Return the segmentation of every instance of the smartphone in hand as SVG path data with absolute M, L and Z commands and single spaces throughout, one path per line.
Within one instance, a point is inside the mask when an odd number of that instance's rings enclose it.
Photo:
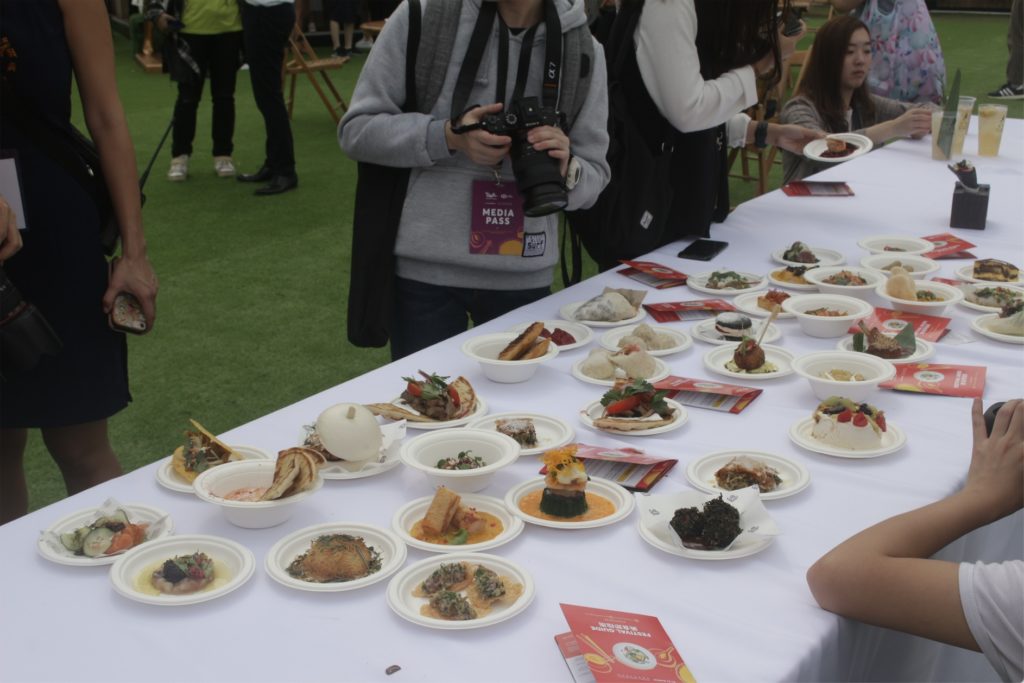
M 705 239 L 697 239 L 677 254 L 678 258 L 694 260 L 707 261 L 711 260 L 728 246 L 728 242 Z
M 139 301 L 133 294 L 126 292 L 121 292 L 116 296 L 108 318 L 108 322 L 111 329 L 132 334 L 145 334 L 148 330 L 148 324 Z

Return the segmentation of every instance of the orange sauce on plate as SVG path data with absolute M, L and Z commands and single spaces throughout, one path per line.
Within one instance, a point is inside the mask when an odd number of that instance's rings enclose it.
M 588 509 L 584 514 L 571 517 L 561 517 L 547 514 L 540 510 L 540 503 L 543 493 L 543 488 L 531 492 L 521 497 L 518 502 L 519 509 L 528 515 L 549 521 L 580 522 L 595 520 L 612 515 L 616 510 L 614 503 L 606 498 L 589 491 L 585 493 Z
M 479 532 L 468 534 L 466 542 L 462 545 L 468 545 L 485 542 L 493 539 L 503 532 L 504 528 L 502 522 L 494 515 L 479 510 L 475 512 L 485 523 L 484 529 Z M 410 535 L 418 540 L 441 545 L 449 545 L 449 541 L 446 535 L 429 534 L 422 529 L 422 521 L 417 521 L 409 531 Z

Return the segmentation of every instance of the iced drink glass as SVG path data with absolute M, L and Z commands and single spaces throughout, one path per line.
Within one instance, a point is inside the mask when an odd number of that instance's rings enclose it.
M 932 112 L 931 140 L 932 144 L 932 159 L 937 160 L 949 160 L 950 156 L 943 153 L 938 144 L 939 140 L 939 135 L 944 115 L 944 111 L 938 110 Z
M 979 105 L 979 122 L 978 155 L 983 156 L 998 156 L 1003 129 L 1008 109 L 1007 105 L 989 104 Z
M 959 101 L 953 139 L 951 149 L 951 157 L 960 157 L 963 153 L 963 147 L 965 138 L 969 128 L 971 117 L 976 99 L 975 97 L 965 96 L 960 96 Z

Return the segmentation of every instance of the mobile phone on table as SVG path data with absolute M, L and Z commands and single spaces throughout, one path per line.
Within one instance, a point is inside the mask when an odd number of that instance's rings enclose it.
M 697 239 L 677 254 L 679 258 L 692 260 L 709 261 L 722 251 L 728 246 L 728 242 L 706 239 Z
M 116 296 L 108 318 L 108 322 L 111 329 L 132 334 L 144 334 L 148 329 L 148 324 L 139 301 L 133 294 L 126 292 L 121 292 Z

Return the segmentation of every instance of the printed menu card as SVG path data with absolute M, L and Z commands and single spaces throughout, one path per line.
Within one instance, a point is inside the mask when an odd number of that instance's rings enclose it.
M 688 278 L 686 274 L 655 262 L 645 261 L 634 261 L 624 260 L 620 262 L 628 267 L 617 271 L 620 274 L 657 289 L 665 289 L 686 284 Z
M 693 379 L 670 375 L 664 379 L 653 384 L 655 389 L 667 391 L 666 397 L 677 401 L 683 405 L 727 412 L 737 414 L 741 412 L 762 393 L 761 389 L 729 384 L 705 379 Z
M 951 320 L 950 318 L 913 313 L 882 308 L 875 308 L 872 314 L 863 320 L 865 326 L 869 329 L 877 327 L 887 334 L 896 334 L 908 324 L 913 326 L 916 337 L 928 341 L 936 341 L 944 335 Z M 860 328 L 855 323 L 848 331 L 852 333 L 860 332 Z
M 944 233 L 922 237 L 936 245 L 933 251 L 923 254 L 924 257 L 934 259 L 971 259 L 975 256 L 965 251 L 976 246 L 976 245 L 950 233 Z
M 794 181 L 783 185 L 782 190 L 788 196 L 813 196 L 817 197 L 838 196 L 853 196 L 854 192 L 846 182 L 832 181 Z
M 901 391 L 960 397 L 978 398 L 982 397 L 986 379 L 986 368 L 982 366 L 972 366 L 926 363 L 895 363 L 897 372 L 892 380 L 882 383 L 881 387 Z
M 735 311 L 735 306 L 723 299 L 705 299 L 701 300 L 647 304 L 642 305 L 657 322 L 665 323 L 707 318 L 722 312 Z

